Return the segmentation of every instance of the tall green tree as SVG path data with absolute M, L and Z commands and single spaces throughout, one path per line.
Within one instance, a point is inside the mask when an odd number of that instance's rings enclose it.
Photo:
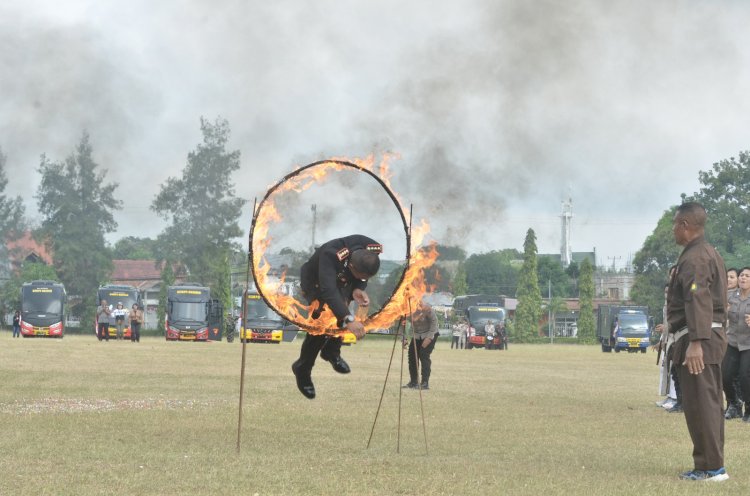
M 522 256 L 516 249 L 505 249 L 498 251 L 470 255 L 464 263 L 464 269 L 466 274 L 467 290 L 469 294 L 513 294 L 518 284 L 519 268 L 514 263 Z
M 462 262 L 458 264 L 457 269 L 452 282 L 452 291 L 454 295 L 465 295 L 468 291 L 468 287 L 465 263 Z
M 106 247 L 104 235 L 113 231 L 118 227 L 111 212 L 120 207 L 122 202 L 114 198 L 117 183 L 105 184 L 106 174 L 93 159 L 93 153 L 88 134 L 84 132 L 81 140 L 71 155 L 63 162 L 53 162 L 43 155 L 38 170 L 42 178 L 36 194 L 39 210 L 43 217 L 42 225 L 35 235 L 46 243 L 52 254 L 56 272 L 63 283 L 71 300 L 71 313 L 87 321 L 93 320 L 97 287 L 108 279 L 113 267 L 110 251 Z
M 690 199 L 701 202 L 709 214 L 709 221 L 706 227 L 706 236 L 719 250 L 726 259 L 740 250 L 744 256 L 750 253 L 747 249 L 750 236 L 750 151 L 740 151 L 738 158 L 732 157 L 713 164 L 711 170 L 699 172 L 700 190 Z
M 656 322 L 661 322 L 664 297 L 663 289 L 668 279 L 669 268 L 675 264 L 681 249 L 675 242 L 672 232 L 672 221 L 675 209 L 671 208 L 664 212 L 653 232 L 647 238 L 642 247 L 636 254 L 633 260 L 633 264 L 635 276 L 634 284 L 630 295 L 635 304 L 648 306 L 650 315 L 654 317 Z
M 588 259 L 584 259 L 580 265 L 579 288 L 579 301 L 580 309 L 579 317 L 577 322 L 579 339 L 587 341 L 593 341 L 595 336 L 596 325 L 594 317 L 593 298 L 595 293 L 594 274 L 593 266 Z
M 169 261 L 164 261 L 161 272 L 161 281 L 159 295 L 159 302 L 157 308 L 157 330 L 164 334 L 166 333 L 165 324 L 166 311 L 167 293 L 167 288 L 175 283 L 175 276 L 173 268 L 173 263 Z
M 518 281 L 516 318 L 514 324 L 514 337 L 520 341 L 527 341 L 538 335 L 538 328 L 542 310 L 542 301 L 538 283 L 537 266 L 537 251 L 535 231 L 528 229 L 524 243 L 523 263 Z
M 8 179 L 5 171 L 7 158 L 0 147 L 0 242 L 0 246 L 5 247 L 4 241 L 22 229 L 23 217 L 25 209 L 20 196 L 12 197 L 8 196 L 5 192 L 8 183 Z
M 538 285 L 546 298 L 550 281 L 551 283 L 552 296 L 565 297 L 569 296 L 569 292 L 571 285 L 570 279 L 563 268 L 560 261 L 551 257 L 539 256 L 537 262 Z
M 156 244 L 156 240 L 149 238 L 143 238 L 130 236 L 118 240 L 112 248 L 112 258 L 118 260 L 151 260 L 159 258 Z
M 225 150 L 230 133 L 229 125 L 226 120 L 219 118 L 212 123 L 201 117 L 200 124 L 204 141 L 188 154 L 187 163 L 180 178 L 169 178 L 162 186 L 151 206 L 151 210 L 172 223 L 159 235 L 158 240 L 164 259 L 172 260 L 186 266 L 190 274 L 190 279 L 207 285 L 222 298 L 231 292 L 225 270 L 219 268 L 223 264 L 229 264 L 231 250 L 239 245 L 236 240 L 243 234 L 238 223 L 245 200 L 236 197 L 231 175 L 240 168 L 240 152 Z
M 43 263 L 39 263 L 27 262 L 22 265 L 21 270 L 17 273 L 13 274 L 9 281 L 4 285 L 0 291 L 0 298 L 2 298 L 3 312 L 9 312 L 20 308 L 20 294 L 22 283 L 29 282 L 35 280 L 48 280 L 59 281 L 54 268 Z
M 9 255 L 7 249 L 6 241 L 16 238 L 18 234 L 22 231 L 22 227 L 24 208 L 20 196 L 13 198 L 5 194 L 5 191 L 8 181 L 5 171 L 6 162 L 6 158 L 0 147 L 0 285 L 11 277 Z

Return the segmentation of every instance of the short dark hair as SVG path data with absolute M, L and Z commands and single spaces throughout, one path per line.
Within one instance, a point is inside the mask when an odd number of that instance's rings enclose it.
M 380 267 L 380 260 L 377 252 L 364 249 L 358 249 L 353 252 L 351 256 L 351 262 L 355 265 L 357 270 L 368 276 L 368 278 L 374 276 L 378 271 Z
M 739 270 L 739 269 L 732 267 L 728 268 L 727 269 L 727 275 L 730 272 L 735 272 L 735 276 L 736 274 L 738 276 L 740 271 Z
M 698 202 L 690 201 L 692 202 L 686 202 L 677 207 L 676 214 L 686 218 L 690 224 L 696 225 L 700 227 L 704 227 L 707 219 L 707 214 L 705 208 Z

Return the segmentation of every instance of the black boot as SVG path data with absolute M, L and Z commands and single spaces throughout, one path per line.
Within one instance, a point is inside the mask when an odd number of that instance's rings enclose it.
M 429 385 L 428 381 L 425 380 L 424 379 L 420 385 L 420 389 L 425 390 L 429 390 Z
M 741 404 L 738 410 L 738 403 L 733 401 L 734 402 L 730 402 L 726 409 L 724 416 L 725 420 L 729 420 L 742 417 Z
M 314 399 L 316 395 L 315 389 L 311 379 L 310 371 L 301 370 L 300 363 L 301 362 L 297 361 L 292 364 L 292 370 L 295 376 L 298 389 L 307 399 Z

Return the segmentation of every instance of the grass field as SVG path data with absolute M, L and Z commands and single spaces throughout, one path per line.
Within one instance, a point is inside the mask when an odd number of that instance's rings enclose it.
M 431 389 L 422 393 L 427 436 L 425 448 L 418 391 L 403 391 L 399 454 L 396 450 L 399 389 L 401 354 L 398 350 L 370 449 L 366 447 L 385 377 L 392 341 L 373 336 L 342 352 L 354 371 L 348 376 L 337 375 L 326 362 L 319 362 L 313 374 L 319 398 L 307 401 L 296 389 L 289 366 L 298 354 L 300 341 L 275 345 L 248 345 L 242 451 L 236 454 L 239 381 L 242 345 L 238 343 L 170 343 L 151 337 L 138 344 L 114 341 L 100 343 L 90 336 L 69 336 L 62 340 L 14 339 L 5 331 L 0 334 L 0 495 L 191 495 L 348 494 L 352 495 L 539 494 L 744 494 L 750 486 L 750 425 L 734 420 L 726 424 L 726 461 L 731 480 L 718 484 L 680 482 L 675 475 L 692 467 L 691 446 L 682 414 L 668 414 L 656 406 L 657 369 L 654 354 L 604 354 L 597 347 L 562 345 L 512 345 L 508 351 L 450 350 L 448 340 L 439 341 L 434 353 Z

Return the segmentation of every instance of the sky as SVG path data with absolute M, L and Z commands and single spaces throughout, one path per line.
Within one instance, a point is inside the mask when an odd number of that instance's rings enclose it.
M 698 172 L 750 148 L 750 29 L 750 2 L 739 0 L 694 1 L 594 0 L 331 1 L 277 0 L 190 1 L 6 0 L 0 6 L 0 146 L 7 159 L 8 195 L 22 195 L 29 218 L 39 220 L 36 204 L 40 155 L 59 162 L 71 153 L 85 130 L 89 133 L 94 155 L 124 206 L 114 214 L 119 229 L 107 237 L 111 243 L 125 236 L 156 237 L 167 224 L 148 209 L 165 179 L 180 176 L 188 153 L 201 142 L 200 118 L 228 120 L 232 133 L 227 147 L 241 151 L 241 169 L 234 174 L 235 194 L 249 201 L 239 224 L 249 230 L 252 201 L 294 168 L 326 158 L 398 155 L 392 162 L 394 191 L 414 210 L 414 220 L 427 219 L 435 241 L 462 246 L 470 253 L 522 247 L 527 228 L 535 229 L 539 253 L 559 253 L 561 201 L 573 198 L 572 251 L 597 251 L 597 264 L 624 267 L 652 231 L 664 211 L 699 189 Z M 355 232 L 370 235 L 385 244 L 384 258 L 400 258 L 405 241 L 398 213 L 385 195 L 362 174 L 344 173 L 325 184 L 283 202 L 289 208 L 272 246 L 308 247 L 312 240 L 311 203 L 317 204 L 316 242 Z

